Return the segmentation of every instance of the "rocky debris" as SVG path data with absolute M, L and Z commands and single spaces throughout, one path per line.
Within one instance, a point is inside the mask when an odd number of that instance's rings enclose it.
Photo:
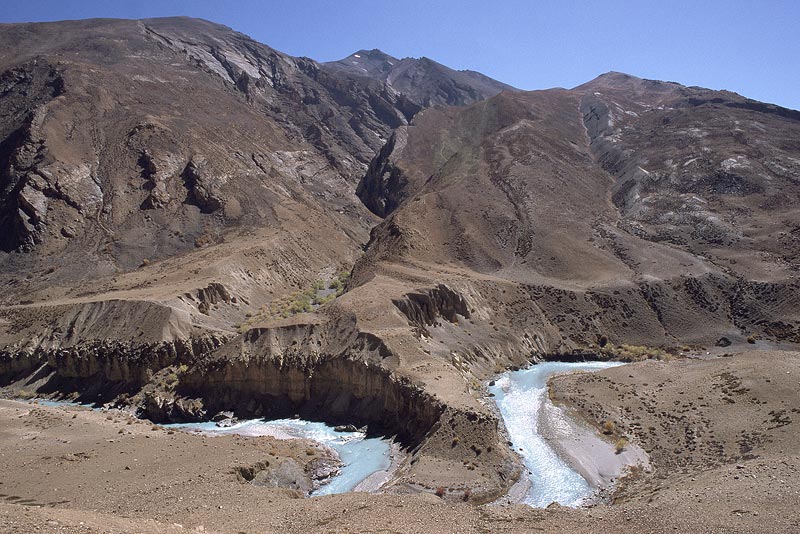
M 233 426 L 238 423 L 238 419 L 237 419 L 232 411 L 223 411 L 218 413 L 211 417 L 210 421 L 216 423 L 216 427 L 225 428 Z
M 212 213 L 223 207 L 225 203 L 225 197 L 220 191 L 227 181 L 227 176 L 215 176 L 207 167 L 207 160 L 201 156 L 193 156 L 184 169 L 182 176 L 187 192 L 187 202 L 197 205 L 203 213 Z
M 233 412 L 229 411 L 222 411 L 212 416 L 210 420 L 213 422 L 221 422 L 235 418 Z
M 332 450 L 316 446 L 312 447 L 310 443 L 306 443 L 306 454 L 314 457 L 303 465 L 293 458 L 277 457 L 248 466 L 237 467 L 235 471 L 238 477 L 243 481 L 253 485 L 268 488 L 282 488 L 292 490 L 306 496 L 326 482 L 329 478 L 338 474 L 341 463 Z M 297 445 L 303 445 L 303 441 L 298 441 Z
M 139 158 L 139 164 L 142 169 L 142 176 L 146 180 L 145 189 L 150 192 L 141 205 L 143 209 L 156 209 L 165 207 L 174 200 L 169 191 L 171 183 L 175 180 L 180 165 L 178 156 L 171 154 L 163 154 L 155 155 L 148 151 L 144 151 Z
M 226 419 L 216 422 L 216 426 L 220 428 L 228 428 L 233 426 L 237 424 L 238 422 L 239 421 L 235 418 L 228 418 L 230 419 Z
M 199 422 L 205 420 L 207 412 L 199 400 L 193 399 L 177 398 L 173 395 L 156 389 L 149 389 L 142 392 L 135 398 L 136 408 L 142 416 L 156 422 Z
M 731 345 L 731 343 L 730 339 L 724 336 L 722 336 L 716 341 L 715 345 L 719 347 L 727 347 Z
M 198 310 L 202 313 L 208 315 L 212 306 L 218 303 L 230 303 L 236 301 L 235 297 L 232 297 L 225 286 L 221 283 L 213 282 L 207 286 L 194 291 L 194 295 L 189 294 L 185 295 L 197 301 Z

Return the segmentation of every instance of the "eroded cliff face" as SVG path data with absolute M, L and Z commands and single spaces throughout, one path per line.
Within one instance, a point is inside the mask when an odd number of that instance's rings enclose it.
M 252 329 L 231 340 L 205 358 L 199 359 L 178 375 L 178 381 L 167 400 L 184 398 L 198 401 L 199 410 L 193 418 L 203 418 L 224 410 L 231 410 L 241 417 L 285 417 L 297 414 L 338 424 L 370 425 L 373 431 L 396 435 L 407 444 L 419 444 L 445 408 L 442 402 L 405 377 L 393 373 L 392 367 L 384 363 L 393 353 L 374 335 L 357 331 L 354 317 L 346 315 L 330 321 L 291 324 Z M 144 410 L 144 415 L 153 419 L 175 417 L 161 408 L 160 412 Z
M 409 322 L 415 326 L 422 332 L 426 332 L 426 326 L 434 326 L 439 319 L 443 318 L 451 322 L 457 322 L 457 314 L 466 319 L 470 319 L 470 313 L 467 302 L 460 294 L 443 284 L 424 292 L 418 292 L 406 293 L 402 299 L 393 299 L 393 304 L 408 318 Z
M 390 485 L 394 491 L 432 491 L 440 485 L 438 472 L 447 471 L 463 482 L 450 484 L 452 492 L 468 491 L 476 503 L 500 497 L 520 475 L 518 459 L 505 447 L 500 419 L 479 405 L 462 405 L 444 390 L 440 394 L 423 386 L 400 365 L 403 357 L 377 334 L 360 330 L 356 316 L 338 305 L 324 314 L 304 315 L 248 330 L 235 337 L 208 334 L 156 343 L 132 340 L 115 342 L 85 341 L 77 330 L 70 335 L 52 333 L 43 341 L 0 354 L 0 380 L 27 394 L 56 395 L 68 394 L 81 401 L 109 403 L 134 410 L 141 416 L 157 422 L 181 422 L 207 420 L 220 411 L 231 411 L 239 417 L 290 417 L 296 414 L 335 424 L 367 425 L 372 433 L 395 436 L 412 454 Z M 398 310 L 399 317 L 430 327 L 444 323 L 457 323 L 470 315 L 465 297 L 445 285 L 406 295 L 408 316 Z M 87 315 L 99 321 L 110 320 L 122 310 L 129 314 L 137 309 L 136 303 L 120 303 L 117 307 L 94 304 L 72 316 L 75 330 L 92 327 Z M 216 286 L 208 287 L 201 302 L 222 301 L 231 296 Z M 116 325 L 118 337 L 124 329 L 136 329 L 135 321 Z
M 211 352 L 229 337 L 229 333 L 204 329 L 193 323 L 188 313 L 166 305 L 143 301 L 110 300 L 104 301 L 32 307 L 24 306 L 3 310 L 0 328 L 5 344 L 0 355 L 0 380 L 4 384 L 23 381 L 18 387 L 37 390 L 43 393 L 77 393 L 89 402 L 112 399 L 121 392 L 135 392 L 152 380 L 154 374 L 166 367 L 184 365 Z
M 59 397 L 66 395 L 81 402 L 102 403 L 118 400 L 120 395 L 133 395 L 158 378 L 158 374 L 167 368 L 171 369 L 191 364 L 220 345 L 226 338 L 207 334 L 195 338 L 156 343 L 146 343 L 131 341 L 82 341 L 66 348 L 40 347 L 25 351 L 4 349 L 0 354 L 0 383 L 12 386 L 11 392 L 19 391 L 26 395 L 34 394 Z
M 44 61 L 34 60 L 0 74 L 0 114 L 3 118 L 0 128 L 0 224 L 4 229 L 0 238 L 0 250 L 30 249 L 42 240 L 42 227 L 48 217 L 48 203 L 69 198 L 69 192 L 60 184 L 53 182 L 46 166 L 48 155 L 42 132 L 46 104 L 64 93 L 64 80 L 57 68 Z
M 388 370 L 360 360 L 341 357 L 313 362 L 300 362 L 289 359 L 279 362 L 272 359 L 225 360 L 199 366 L 182 377 L 176 392 L 179 396 L 200 399 L 207 414 L 229 409 L 241 416 L 287 417 L 296 414 L 337 424 L 370 425 L 372 431 L 395 435 L 406 444 L 420 443 L 443 411 L 441 403 L 408 380 L 393 376 Z

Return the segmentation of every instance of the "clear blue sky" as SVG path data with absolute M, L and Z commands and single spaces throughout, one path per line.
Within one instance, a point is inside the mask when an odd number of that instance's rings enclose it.
M 263 0 L 214 1 L 203 0 L 1 0 L 0 22 L 57 20 L 96 17 L 140 18 L 177 15 L 195 16 L 222 23 L 289 54 L 307 56 L 320 61 L 336 60 L 362 48 L 379 48 L 397 57 L 427 56 L 454 68 L 476 70 L 522 89 L 575 86 L 611 69 L 643 77 L 735 91 L 752 98 L 800 110 L 800 0 L 706 0 L 618 1 L 450 0 L 446 1 L 386 0 Z

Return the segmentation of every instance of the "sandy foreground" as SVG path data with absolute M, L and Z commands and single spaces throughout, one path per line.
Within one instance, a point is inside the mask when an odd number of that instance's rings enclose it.
M 624 478 L 613 497 L 614 502 L 577 510 L 561 508 L 535 509 L 520 505 L 475 506 L 469 503 L 445 502 L 431 494 L 403 495 L 358 493 L 303 499 L 291 491 L 251 485 L 238 474 L 241 468 L 289 456 L 302 465 L 319 452 L 305 442 L 279 441 L 269 438 L 211 437 L 163 430 L 120 413 L 105 413 L 70 407 L 46 407 L 0 400 L 0 532 L 106 533 L 240 532 L 527 532 L 564 530 L 572 532 L 791 532 L 800 530 L 800 430 L 800 353 L 759 352 L 703 361 L 646 362 L 589 374 L 558 377 L 551 382 L 551 398 L 588 429 L 612 418 L 618 432 L 650 455 L 653 471 Z

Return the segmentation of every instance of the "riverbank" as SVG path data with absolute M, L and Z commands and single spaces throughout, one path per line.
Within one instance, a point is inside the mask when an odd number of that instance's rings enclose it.
M 368 437 L 365 432 L 354 429 L 346 430 L 319 422 L 294 418 L 290 419 L 264 420 L 260 419 L 243 420 L 220 426 L 213 422 L 162 425 L 168 428 L 177 429 L 182 431 L 197 432 L 213 437 L 233 434 L 248 437 L 258 437 L 267 436 L 281 440 L 307 439 L 313 441 L 317 447 L 324 449 L 336 462 L 319 462 L 315 467 L 311 477 L 313 484 L 311 495 L 326 495 L 353 491 L 367 479 L 375 475 L 373 481 L 364 487 L 376 490 L 388 480 L 385 473 L 393 473 L 401 455 L 399 446 L 392 448 L 392 442 L 384 438 Z
M 611 416 L 622 433 L 636 438 L 650 456 L 654 472 L 626 478 L 614 489 L 614 504 L 600 503 L 589 508 L 549 507 L 543 510 L 521 505 L 476 506 L 460 500 L 445 500 L 427 492 L 413 495 L 353 493 L 303 499 L 295 492 L 255 486 L 239 480 L 233 468 L 254 464 L 273 453 L 302 456 L 304 450 L 281 449 L 267 438 L 206 437 L 166 431 L 116 413 L 0 402 L 0 533 L 56 532 L 63 534 L 217 533 L 221 534 L 359 532 L 383 530 L 400 533 L 528 533 L 533 531 L 600 532 L 791 532 L 799 530 L 800 462 L 795 446 L 800 441 L 800 400 L 796 394 L 800 381 L 800 353 L 768 352 L 699 361 L 643 362 L 593 373 L 554 377 L 550 385 L 557 404 L 572 408 L 592 426 Z
M 655 512 L 686 516 L 704 526 L 694 530 L 738 532 L 777 532 L 800 531 L 800 521 L 795 510 L 800 503 L 800 457 L 796 449 L 800 439 L 800 395 L 800 353 L 787 351 L 751 351 L 726 357 L 677 360 L 670 362 L 647 361 L 590 374 L 579 374 L 555 377 L 551 382 L 551 396 L 557 405 L 566 407 L 589 427 L 598 429 L 607 421 L 612 421 L 615 435 L 627 437 L 640 445 L 650 458 L 652 472 L 624 478 L 613 490 L 611 511 L 644 507 Z
M 490 387 L 513 448 L 521 457 L 527 472 L 521 483 L 514 484 L 505 501 L 523 503 L 537 507 L 545 507 L 554 502 L 562 505 L 577 506 L 589 503 L 596 490 L 604 488 L 623 471 L 624 460 L 632 460 L 633 450 L 629 451 L 624 459 L 615 454 L 614 449 L 588 428 L 581 427 L 563 412 L 552 405 L 548 393 L 548 381 L 554 375 L 576 371 L 597 371 L 618 365 L 612 362 L 560 362 L 552 361 L 538 364 L 522 370 L 503 373 Z
M 387 468 L 376 471 L 357 484 L 352 490 L 354 492 L 360 492 L 375 493 L 383 490 L 392 479 L 397 471 L 408 457 L 403 451 L 399 443 L 391 442 L 389 452 L 389 464 Z
M 628 440 L 619 452 L 613 440 L 600 434 L 596 427 L 590 426 L 577 415 L 562 405 L 556 405 L 549 399 L 541 405 L 539 411 L 539 431 L 543 438 L 551 445 L 561 458 L 582 476 L 597 493 L 587 503 L 596 501 L 600 494 L 610 489 L 621 477 L 630 472 L 630 468 L 637 467 L 647 471 L 651 466 L 646 452 L 634 442 Z
M 16 495 L 32 506 L 51 506 L 61 503 L 93 509 L 100 493 L 107 505 L 112 502 L 115 510 L 131 512 L 131 507 L 161 516 L 160 502 L 180 503 L 183 511 L 192 510 L 196 513 L 211 508 L 207 505 L 239 507 L 234 496 L 279 494 L 295 498 L 303 497 L 314 485 L 314 478 L 322 473 L 322 467 L 338 465 L 338 459 L 329 449 L 307 439 L 284 440 L 266 436 L 250 437 L 183 432 L 158 426 L 118 410 L 100 411 L 81 406 L 52 406 L 0 399 L 0 471 L 4 472 L 0 492 L 12 503 Z

